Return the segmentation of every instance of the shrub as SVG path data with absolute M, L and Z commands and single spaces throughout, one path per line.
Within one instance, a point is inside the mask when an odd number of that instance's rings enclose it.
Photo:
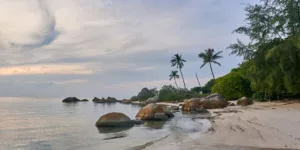
M 244 96 L 251 96 L 252 92 L 251 93 L 250 81 L 242 76 L 239 72 L 230 72 L 230 73 L 224 76 L 217 79 L 216 78 L 216 82 L 212 89 L 212 92 L 221 94 L 224 98 L 228 100 L 237 99 Z

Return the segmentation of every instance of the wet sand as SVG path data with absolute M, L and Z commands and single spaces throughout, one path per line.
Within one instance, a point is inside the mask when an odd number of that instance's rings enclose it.
M 194 135 L 196 134 L 186 134 L 180 135 L 176 134 L 168 136 L 167 138 L 156 141 L 142 148 L 146 150 L 163 150 L 167 149 L 178 150 L 194 150 L 198 149 L 205 150 L 278 150 L 287 149 L 289 150 L 300 149 L 300 103 L 296 102 L 280 103 L 266 102 L 264 103 L 256 103 L 250 106 L 245 107 L 235 106 L 230 106 L 224 109 L 220 109 L 210 110 L 213 116 L 211 119 L 213 126 L 211 130 L 204 134 Z

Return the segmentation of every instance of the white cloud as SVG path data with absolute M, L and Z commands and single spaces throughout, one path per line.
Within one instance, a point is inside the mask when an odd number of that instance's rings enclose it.
M 39 64 L 37 65 L 32 65 L 14 66 L 4 67 L 0 67 L 0 76 L 19 75 L 27 75 L 46 74 L 53 74 L 57 75 L 66 74 L 85 74 L 83 75 L 93 74 L 93 71 L 84 67 L 82 64 L 68 64 L 70 65 L 64 64 Z

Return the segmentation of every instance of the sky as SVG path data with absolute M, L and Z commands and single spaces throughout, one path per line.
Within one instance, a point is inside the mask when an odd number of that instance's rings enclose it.
M 236 67 L 242 62 L 242 58 L 229 54 L 231 50 L 225 49 L 228 45 L 234 43 L 238 39 L 247 40 L 247 38 L 231 33 L 234 29 L 245 24 L 244 20 L 245 16 L 244 7 L 251 0 L 148 0 L 8 0 L 0 0 L 0 97 L 59 97 L 76 96 L 81 98 L 102 97 L 113 96 L 119 99 L 128 98 L 138 93 L 144 87 L 159 89 L 162 85 L 175 84 L 169 80 L 170 71 L 177 69 L 170 66 L 170 58 L 178 52 L 187 61 L 182 69 L 187 87 L 191 88 L 198 85 L 195 75 L 196 72 L 202 85 L 212 78 L 209 66 L 199 69 L 203 61 L 198 58 L 198 54 L 208 48 L 213 48 L 217 51 L 223 51 L 222 57 L 219 61 L 223 66 L 213 65 L 215 76 L 219 77 L 228 73 L 231 69 Z M 183 88 L 182 80 L 178 79 L 178 85 Z

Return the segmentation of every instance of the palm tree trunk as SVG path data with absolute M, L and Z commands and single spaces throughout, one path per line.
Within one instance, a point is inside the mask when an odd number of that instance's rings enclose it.
M 181 77 L 182 77 L 185 89 L 186 89 L 186 86 L 184 78 L 182 72 L 181 68 L 178 69 L 180 69 Z
M 212 67 L 210 61 L 209 63 L 211 71 L 214 81 L 215 81 L 215 78 Z
M 174 77 L 175 84 L 178 90 L 178 86 L 175 78 Z

